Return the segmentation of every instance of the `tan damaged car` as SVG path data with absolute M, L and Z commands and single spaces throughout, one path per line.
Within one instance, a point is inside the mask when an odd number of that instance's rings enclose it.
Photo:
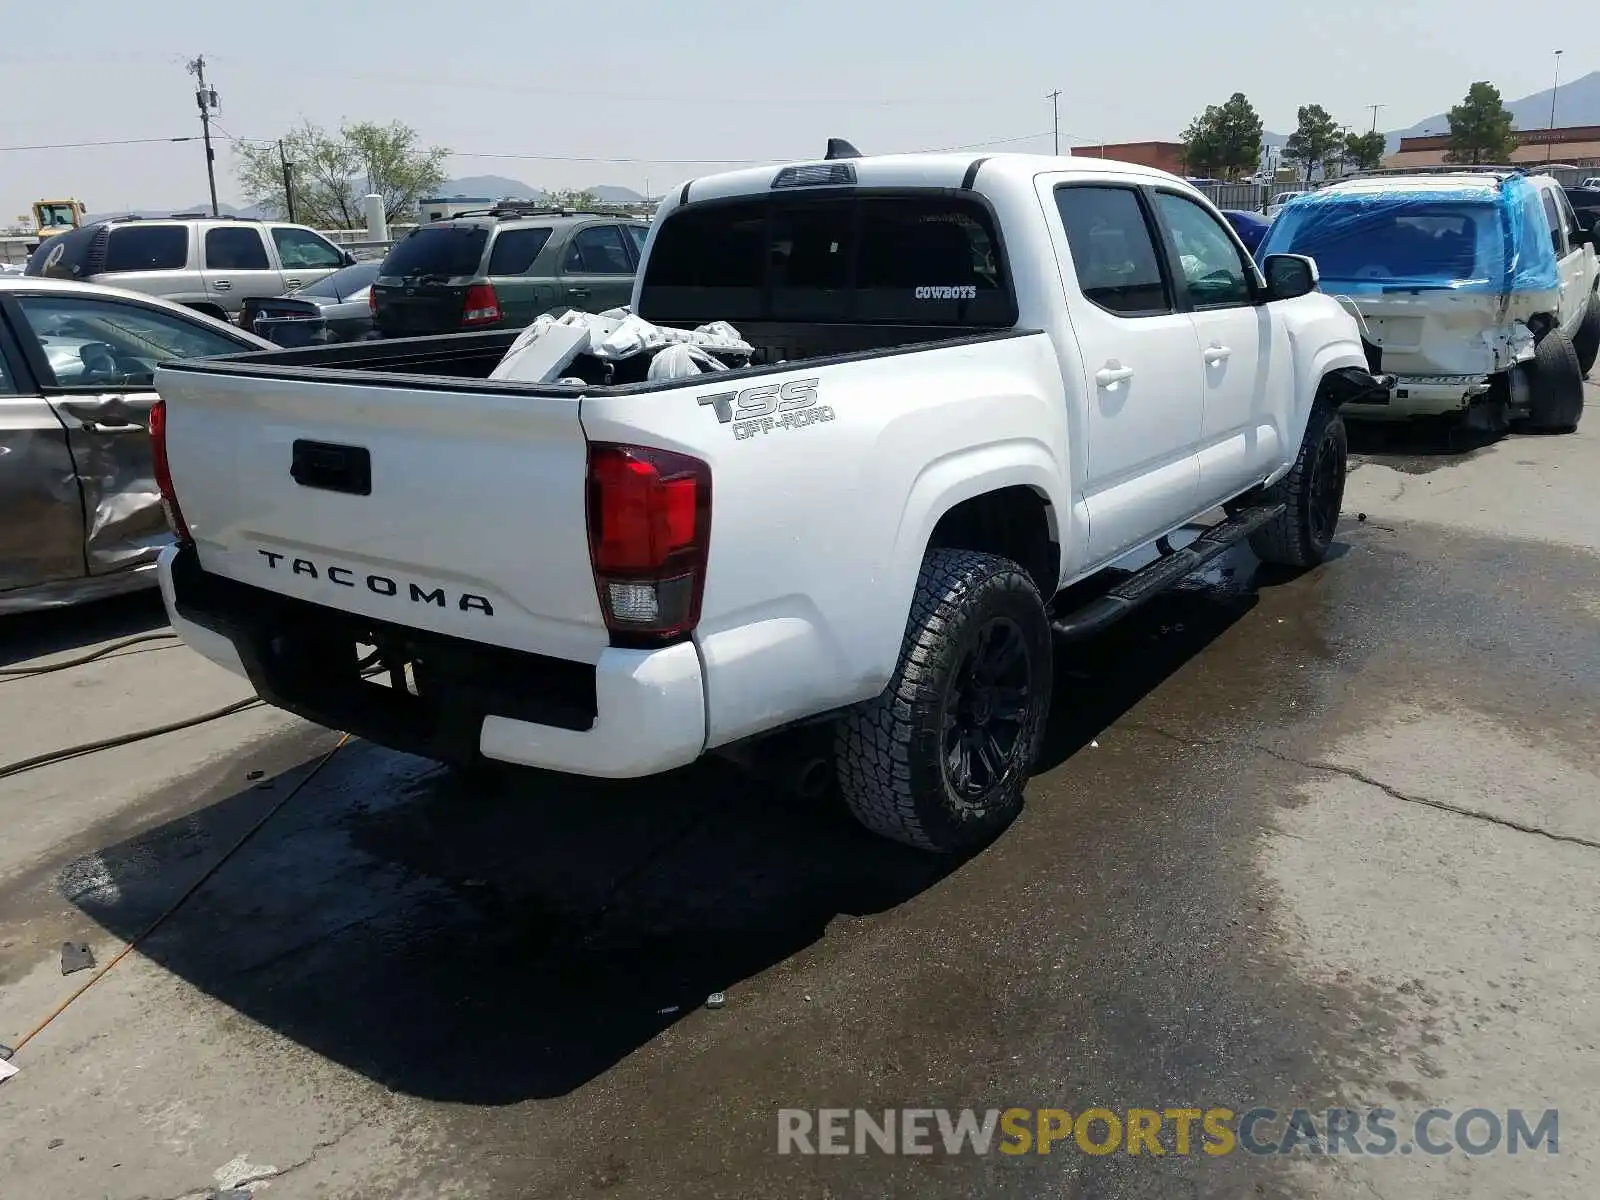
M 0 514 L 0 614 L 61 606 L 156 584 L 155 558 L 170 539 L 155 480 L 147 426 L 155 394 L 151 385 L 157 362 L 274 348 L 270 342 L 174 303 L 119 289 L 8 274 L 0 276 Z

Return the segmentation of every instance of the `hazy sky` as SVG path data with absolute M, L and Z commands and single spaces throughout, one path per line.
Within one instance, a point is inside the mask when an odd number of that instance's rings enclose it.
M 1350 0 L 1314 6 L 1265 0 L 1152 0 L 1084 6 L 1028 0 L 1003 3 L 822 0 L 787 5 L 690 1 L 528 4 L 277 0 L 269 5 L 180 0 L 76 0 L 62 7 L 0 0 L 0 147 L 198 134 L 188 58 L 202 52 L 222 101 L 221 126 L 235 138 L 274 138 L 304 116 L 333 127 L 343 119 L 403 120 L 454 152 L 451 175 L 499 174 L 554 188 L 611 182 L 659 193 L 674 182 L 732 162 L 818 156 L 828 135 L 845 136 L 869 153 L 1012 141 L 995 149 L 1049 150 L 1052 112 L 1044 94 L 1059 87 L 1063 143 L 1175 138 L 1194 113 L 1243 89 L 1273 131 L 1292 132 L 1297 105 L 1320 102 L 1342 121 L 1366 129 L 1369 103 L 1382 103 L 1379 128 L 1403 128 L 1458 101 L 1472 80 L 1491 79 L 1509 100 L 1551 85 L 1553 30 L 1597 30 L 1592 0 L 1548 0 L 1525 38 L 1509 26 L 1502 0 Z M 0 152 L 0 225 L 41 197 L 75 195 L 93 211 L 194 204 L 206 198 L 203 151 L 198 143 Z M 1600 67 L 1595 39 L 1570 37 L 1561 62 L 1564 80 Z M 220 198 L 238 202 L 227 138 L 217 150 Z

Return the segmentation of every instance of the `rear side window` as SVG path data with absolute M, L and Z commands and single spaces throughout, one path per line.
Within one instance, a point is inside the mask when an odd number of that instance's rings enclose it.
M 435 224 L 417 229 L 391 248 L 380 270 L 380 277 L 438 276 L 445 278 L 477 275 L 487 239 L 487 229 L 481 226 Z
M 549 240 L 552 230 L 546 226 L 542 228 L 510 229 L 499 231 L 493 243 L 487 272 L 488 276 L 509 276 L 523 274 L 531 268 L 540 251 Z
M 102 273 L 111 273 L 182 269 L 188 266 L 189 232 L 185 226 L 146 226 L 128 225 L 110 230 Z
M 1135 192 L 1127 188 L 1070 185 L 1056 188 L 1055 196 L 1081 291 L 1088 301 L 1108 311 L 1121 316 L 1146 316 L 1172 311 L 1172 305 L 1165 286 L 1151 229 Z
M 205 233 L 204 248 L 206 267 L 213 270 L 268 270 L 270 266 L 264 243 L 258 230 L 250 227 L 236 228 L 212 228 Z
M 1541 194 L 1547 223 L 1551 232 L 1551 238 L 1554 252 L 1559 259 L 1564 253 L 1563 223 L 1553 193 L 1548 190 L 1542 190 Z
M 974 199 L 928 193 L 836 196 L 776 196 L 688 207 L 668 215 L 655 237 L 641 289 L 640 314 L 650 319 L 676 322 L 751 319 L 810 320 L 915 325 L 1007 327 L 1016 319 L 1004 258 L 987 209 Z
M 633 241 L 636 254 L 636 258 L 642 258 L 645 244 L 647 239 L 649 230 L 647 226 L 630 225 L 626 227 Z

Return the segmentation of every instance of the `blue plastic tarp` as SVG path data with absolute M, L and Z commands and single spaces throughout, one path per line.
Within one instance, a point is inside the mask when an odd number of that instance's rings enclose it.
M 1375 295 L 1418 289 L 1495 293 L 1554 290 L 1560 285 L 1551 232 L 1536 189 L 1519 175 L 1499 180 L 1487 175 L 1469 187 L 1382 190 L 1330 189 L 1295 199 L 1281 212 L 1256 251 L 1259 259 L 1276 252 L 1308 255 L 1316 261 L 1325 290 L 1351 295 Z

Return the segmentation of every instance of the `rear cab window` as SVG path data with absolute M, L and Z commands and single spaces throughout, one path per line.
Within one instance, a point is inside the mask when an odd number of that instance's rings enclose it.
M 477 275 L 488 237 L 488 229 L 480 225 L 453 225 L 440 223 L 426 226 L 414 231 L 391 248 L 380 270 L 380 277 L 412 278 L 425 276 L 451 278 Z
M 782 194 L 687 206 L 668 215 L 658 229 L 640 288 L 639 312 L 645 319 L 682 323 L 740 319 L 1001 328 L 1015 324 L 1016 306 L 992 215 L 977 198 L 920 192 L 858 193 L 841 196 Z

